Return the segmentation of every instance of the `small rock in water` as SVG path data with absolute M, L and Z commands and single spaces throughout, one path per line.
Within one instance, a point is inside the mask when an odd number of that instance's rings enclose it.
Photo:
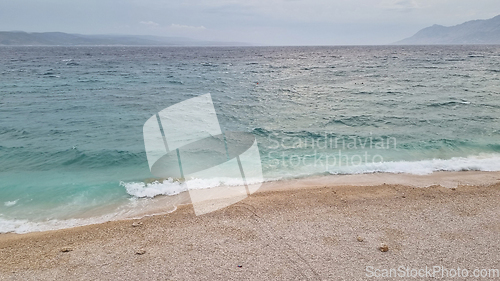
M 143 223 L 141 222 L 135 222 L 131 225 L 134 227 L 142 226 Z
M 362 242 L 365 240 L 360 236 L 358 236 L 357 239 L 358 242 Z
M 379 250 L 382 252 L 386 252 L 389 251 L 389 248 L 386 244 L 382 243 L 380 247 L 379 246 Z
M 64 247 L 59 251 L 64 252 L 69 252 L 73 250 L 71 247 Z
M 146 253 L 147 252 L 143 249 L 140 249 L 136 251 L 137 256 L 138 255 L 142 255 Z

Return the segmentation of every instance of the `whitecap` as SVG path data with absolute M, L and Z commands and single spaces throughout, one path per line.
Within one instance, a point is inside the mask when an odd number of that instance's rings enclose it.
M 17 204 L 18 200 L 13 200 L 15 201 L 8 201 L 4 202 L 4 205 L 7 207 L 13 206 L 13 205 Z

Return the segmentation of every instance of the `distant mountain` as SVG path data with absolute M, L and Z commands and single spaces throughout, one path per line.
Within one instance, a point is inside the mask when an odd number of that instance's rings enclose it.
M 455 26 L 447 27 L 440 25 L 434 25 L 421 30 L 411 37 L 395 43 L 393 44 L 406 45 L 417 45 L 448 44 L 452 45 L 457 44 L 500 44 L 500 15 L 491 19 L 485 20 L 475 20 L 466 22 Z
M 0 32 L 0 45 L 22 45 L 35 46 L 52 45 L 71 46 L 94 45 L 128 45 L 165 46 L 244 46 L 250 44 L 237 42 L 200 41 L 194 39 L 179 37 L 140 36 L 128 35 L 91 35 L 71 34 L 59 32 L 31 33 L 18 31 L 10 32 Z

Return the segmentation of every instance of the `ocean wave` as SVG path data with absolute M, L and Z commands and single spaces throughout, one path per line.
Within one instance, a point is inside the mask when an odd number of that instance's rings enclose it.
M 234 178 L 220 177 L 222 178 L 200 179 L 196 178 L 190 179 L 185 182 L 176 181 L 171 178 L 155 181 L 150 183 L 140 182 L 121 182 L 120 185 L 124 187 L 129 195 L 140 198 L 153 198 L 159 195 L 167 195 L 169 196 L 176 195 L 182 192 L 188 191 L 188 189 L 207 189 L 217 187 L 222 185 L 233 186 L 237 186 L 241 184 L 241 179 Z M 246 179 L 247 184 L 254 184 L 260 181 L 256 179 Z
M 440 171 L 500 171 L 500 154 L 487 154 L 483 155 L 466 157 L 456 157 L 449 159 L 435 159 L 415 161 L 396 161 L 347 166 L 343 167 L 334 166 L 326 173 L 340 175 L 380 173 L 389 173 L 398 174 L 402 173 L 420 175 L 425 175 Z M 170 178 L 165 180 L 148 183 L 140 182 L 122 182 L 119 184 L 125 188 L 128 194 L 137 198 L 153 198 L 160 195 L 172 196 L 187 191 L 189 185 L 189 189 L 206 189 L 224 185 L 234 186 L 241 184 L 238 179 L 223 178 L 203 179 L 192 179 L 181 183 Z M 317 176 L 319 172 L 315 171 L 308 174 L 298 172 L 294 175 L 290 174 L 265 179 L 264 182 L 275 181 L 281 179 L 286 179 L 301 178 L 311 176 Z M 252 184 L 258 182 L 251 179 L 247 179 L 247 184 Z
M 171 178 L 148 183 L 140 182 L 121 182 L 120 185 L 125 188 L 127 193 L 132 196 L 128 203 L 110 213 L 90 218 L 54 219 L 39 221 L 24 219 L 7 218 L 0 214 L 0 233 L 23 233 L 61 229 L 93 224 L 103 223 L 103 222 L 141 216 L 142 211 L 147 209 L 151 201 L 138 199 L 142 198 L 149 199 L 161 195 L 173 196 L 188 190 L 188 184 L 190 189 L 206 189 L 223 185 L 239 185 L 239 180 L 227 178 L 199 179 L 191 179 L 185 182 L 180 182 Z M 484 154 L 467 157 L 456 157 L 449 159 L 435 159 L 415 161 L 402 161 L 384 162 L 376 164 L 367 164 L 356 166 L 336 167 L 327 173 L 331 174 L 358 174 L 381 173 L 393 173 L 398 174 L 402 173 L 424 175 L 440 171 L 500 171 L 500 154 Z M 265 182 L 295 178 L 305 178 L 318 175 L 317 173 L 308 175 L 294 173 L 296 176 L 286 176 L 270 178 L 265 178 Z M 18 200 L 3 202 L 6 207 L 14 206 Z M 251 179 L 247 179 L 248 185 L 257 182 Z M 170 212 L 176 209 L 173 203 L 173 208 Z
M 63 221 L 56 220 L 52 220 L 44 222 L 36 222 L 27 220 L 13 219 L 6 219 L 0 217 L 0 233 L 14 233 L 21 234 L 33 232 L 45 231 L 61 229 L 74 227 L 96 223 L 105 222 L 97 220 L 94 222 L 84 222 L 84 220 L 74 219 Z
M 21 234 L 33 232 L 56 230 L 103 223 L 110 221 L 133 219 L 138 219 L 150 215 L 148 208 L 150 204 L 149 200 L 139 200 L 134 197 L 119 205 L 110 212 L 96 214 L 92 216 L 62 219 L 47 219 L 43 220 L 22 218 L 22 219 L 10 217 L 0 213 L 0 233 L 14 233 Z M 172 205 L 165 205 L 164 201 L 161 209 L 156 208 L 154 212 L 156 214 L 163 214 L 170 213 L 176 210 L 176 205 L 172 203 Z
M 115 220 L 122 218 L 124 219 L 126 217 L 121 217 L 116 214 L 108 214 L 103 216 L 90 218 L 78 218 L 62 220 L 53 219 L 44 221 L 34 221 L 26 219 L 10 219 L 0 216 L 0 233 L 12 233 L 21 234 L 33 232 L 56 230 L 76 227 L 94 224 L 104 223 L 105 222 Z
M 94 169 L 119 165 L 136 165 L 144 162 L 145 156 L 145 152 L 134 152 L 122 150 L 80 150 L 76 147 L 50 152 L 30 149 L 26 147 L 4 147 L 0 146 L 2 153 L 0 156 L 0 164 L 5 163 L 9 164 L 3 164 L 4 171 L 33 169 L 38 170 L 47 170 L 63 166 L 64 167 L 84 167 Z M 54 130 L 52 134 L 58 134 Z
M 500 171 L 500 154 L 485 154 L 485 155 L 462 157 L 454 157 L 450 159 L 437 159 L 414 161 L 396 161 L 376 163 L 372 163 L 361 165 L 336 168 L 329 173 L 333 174 L 354 174 L 377 173 L 404 173 L 420 175 L 425 175 L 440 171 Z
M 4 204 L 6 207 L 10 207 L 15 205 L 20 200 L 18 199 L 19 200 L 9 201 L 4 202 Z
M 141 198 L 147 197 L 152 198 L 158 195 L 175 195 L 185 191 L 187 191 L 187 186 L 183 183 L 175 181 L 171 178 L 161 181 L 156 181 L 151 183 L 137 182 L 120 182 L 120 185 L 124 187 L 129 195 Z
M 448 106 L 463 105 L 467 105 L 471 104 L 471 102 L 463 100 L 458 101 L 458 100 L 456 101 L 450 101 L 442 102 L 438 102 L 432 103 L 427 105 L 430 107 L 435 107 Z

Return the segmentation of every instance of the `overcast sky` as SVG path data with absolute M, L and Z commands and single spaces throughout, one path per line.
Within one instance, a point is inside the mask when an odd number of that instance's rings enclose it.
M 235 41 L 266 45 L 341 45 L 364 44 L 384 44 L 391 43 L 412 35 L 420 29 L 434 24 L 453 25 L 475 19 L 487 19 L 500 14 L 500 0 L 303 0 L 161 0 L 0 0 L 0 31 L 20 30 L 32 32 L 58 31 L 71 33 L 94 34 L 130 34 L 172 36 L 181 36 L 204 40 Z

